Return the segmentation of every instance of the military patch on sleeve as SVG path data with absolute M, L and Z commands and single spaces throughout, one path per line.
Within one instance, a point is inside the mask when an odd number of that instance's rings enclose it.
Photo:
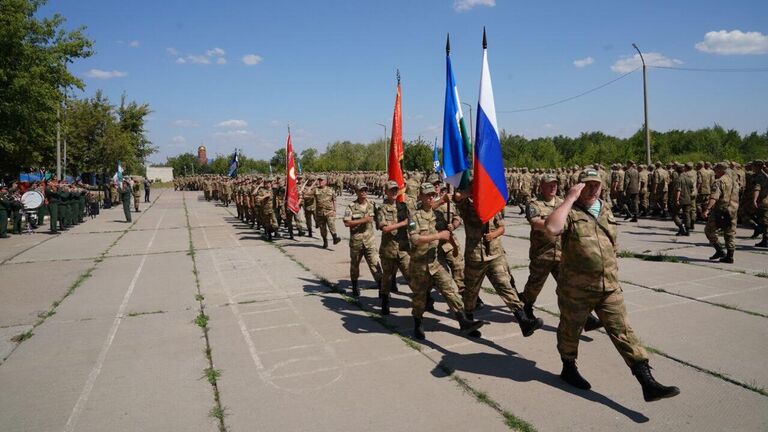
M 346 219 L 352 217 L 352 212 L 350 208 L 347 208 L 345 212 L 343 217 Z
M 535 206 L 528 204 L 526 208 L 526 219 L 531 220 L 540 214 L 539 209 Z
M 412 217 L 410 220 L 409 218 L 408 228 L 409 232 L 413 232 L 416 231 L 417 225 L 414 219 Z

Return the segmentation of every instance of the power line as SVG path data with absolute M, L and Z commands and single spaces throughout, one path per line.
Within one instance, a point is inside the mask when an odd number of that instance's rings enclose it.
M 622 79 L 640 69 L 642 67 L 638 67 L 614 79 L 588 90 L 573 96 L 569 97 L 550 103 L 534 107 L 511 110 L 497 110 L 497 113 L 514 113 L 532 111 L 543 109 L 564 103 L 584 96 L 601 89 Z
M 686 71 L 705 72 L 736 72 L 740 73 L 759 72 L 768 72 L 768 67 L 748 68 L 693 68 L 685 67 L 663 66 L 649 65 L 648 67 L 659 69 L 672 70 Z

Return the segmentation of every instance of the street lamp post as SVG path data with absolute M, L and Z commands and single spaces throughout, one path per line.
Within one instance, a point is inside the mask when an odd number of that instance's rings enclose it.
M 634 42 L 632 45 L 636 50 L 640 56 L 643 67 L 643 85 L 644 107 L 644 130 L 645 134 L 646 154 L 646 162 L 649 166 L 651 162 L 650 137 L 650 133 L 648 119 L 647 85 L 647 76 L 646 78 L 647 69 L 645 61 L 643 56 L 637 45 Z
M 472 105 L 468 103 L 462 101 L 462 105 L 466 105 L 469 109 L 470 115 L 469 117 L 470 121 L 470 129 L 469 133 L 470 137 L 470 144 L 473 145 L 473 136 L 472 111 Z
M 387 128 L 386 124 L 376 123 L 378 125 L 383 127 L 384 129 L 384 138 L 385 158 L 385 171 L 388 170 L 388 153 L 387 132 Z

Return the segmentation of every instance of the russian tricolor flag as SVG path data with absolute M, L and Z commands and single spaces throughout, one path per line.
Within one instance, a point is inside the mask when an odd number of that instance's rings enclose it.
M 481 78 L 476 123 L 476 134 L 474 154 L 474 177 L 472 183 L 472 189 L 475 209 L 482 222 L 487 222 L 503 209 L 508 199 L 508 194 L 504 172 L 503 160 L 499 138 L 491 80 L 487 58 L 487 42 L 484 28 L 483 37 L 483 54 Z

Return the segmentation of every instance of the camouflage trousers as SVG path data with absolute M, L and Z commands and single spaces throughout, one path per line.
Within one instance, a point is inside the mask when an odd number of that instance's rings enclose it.
M 640 201 L 638 192 L 633 194 L 628 193 L 624 196 L 623 205 L 623 210 L 627 213 L 631 214 L 635 217 L 639 214 L 639 205 Z
M 359 278 L 359 268 L 362 258 L 364 258 L 377 285 L 381 286 L 382 274 L 382 270 L 378 251 L 374 246 L 373 238 L 364 241 L 358 240 L 350 240 L 350 279 L 356 282 Z
M 444 261 L 447 265 L 455 283 L 458 289 L 458 293 L 462 296 L 465 289 L 465 270 L 464 257 L 459 246 L 459 248 L 457 257 L 453 255 L 453 251 L 445 252 L 439 245 L 438 250 L 438 260 Z
M 517 199 L 517 203 L 516 203 L 519 207 L 524 208 L 529 203 L 531 199 L 531 195 L 526 191 L 521 190 L 518 194 Z
M 302 212 L 294 213 L 290 210 L 288 208 L 285 212 L 286 216 L 285 223 L 286 223 L 286 227 L 292 231 L 294 228 L 301 232 L 305 230 L 303 229 L 304 222 Z
M 647 212 L 650 209 L 649 204 L 649 194 L 646 192 L 640 192 L 639 197 L 639 206 L 642 210 Z
M 661 211 L 666 211 L 667 209 L 667 203 L 668 195 L 666 191 L 664 192 L 658 192 L 656 195 L 656 206 L 655 208 Z
M 605 331 L 627 365 L 631 367 L 640 362 L 647 360 L 648 356 L 646 351 L 633 331 L 628 321 L 622 290 L 606 291 L 594 291 L 575 288 L 564 288 L 558 287 L 557 291 L 560 320 L 557 332 L 557 348 L 563 360 L 577 360 L 579 339 L 588 316 L 593 308 L 604 325 Z
M 672 213 L 673 221 L 677 227 L 681 229 L 684 227 L 688 228 L 691 226 L 691 222 L 690 215 L 692 206 L 689 204 L 682 204 L 678 206 L 670 206 L 670 212 Z
M 327 239 L 327 233 L 330 232 L 333 237 L 336 237 L 335 218 L 324 215 L 316 214 L 316 218 L 317 224 L 320 229 L 321 239 Z
M 306 225 L 307 231 L 311 231 L 313 227 L 313 226 L 319 228 L 317 224 L 317 218 L 314 210 L 309 210 L 305 209 L 304 212 L 304 217 Z
M 732 216 L 731 225 L 725 229 L 717 228 L 715 220 L 715 215 L 716 209 L 713 209 L 710 213 L 709 217 L 705 226 L 704 232 L 706 237 L 712 245 L 720 245 L 718 235 L 718 231 L 722 231 L 726 249 L 731 250 L 735 250 L 736 221 L 736 217 L 733 213 Z
M 260 222 L 263 227 L 270 230 L 274 232 L 278 230 L 278 226 L 277 221 L 275 214 L 270 208 L 268 209 L 262 209 L 261 214 Z
M 411 259 L 408 270 L 409 280 L 409 286 L 413 292 L 412 301 L 412 316 L 420 318 L 423 316 L 426 307 L 427 297 L 429 292 L 434 285 L 445 299 L 451 311 L 456 312 L 464 310 L 464 305 L 458 293 L 454 282 L 449 273 L 445 263 L 416 260 Z
M 409 276 L 408 271 L 410 263 L 410 255 L 404 251 L 398 251 L 396 257 L 390 258 L 381 257 L 382 277 L 382 281 L 379 293 L 380 297 L 388 296 L 396 283 L 396 278 L 398 269 L 406 280 L 409 281 Z
M 524 306 L 514 288 L 514 282 L 509 271 L 505 255 L 502 254 L 489 261 L 471 261 L 467 260 L 465 263 L 465 277 L 466 287 L 462 296 L 465 307 L 467 311 L 474 311 L 476 306 L 479 293 L 483 280 L 487 276 L 496 292 L 508 307 L 513 311 L 520 309 Z
M 535 258 L 530 261 L 529 268 L 529 276 L 520 299 L 526 302 L 535 303 L 544 285 L 547 278 L 551 274 L 557 283 L 559 275 L 559 261 L 553 259 L 545 258 L 539 259 Z

